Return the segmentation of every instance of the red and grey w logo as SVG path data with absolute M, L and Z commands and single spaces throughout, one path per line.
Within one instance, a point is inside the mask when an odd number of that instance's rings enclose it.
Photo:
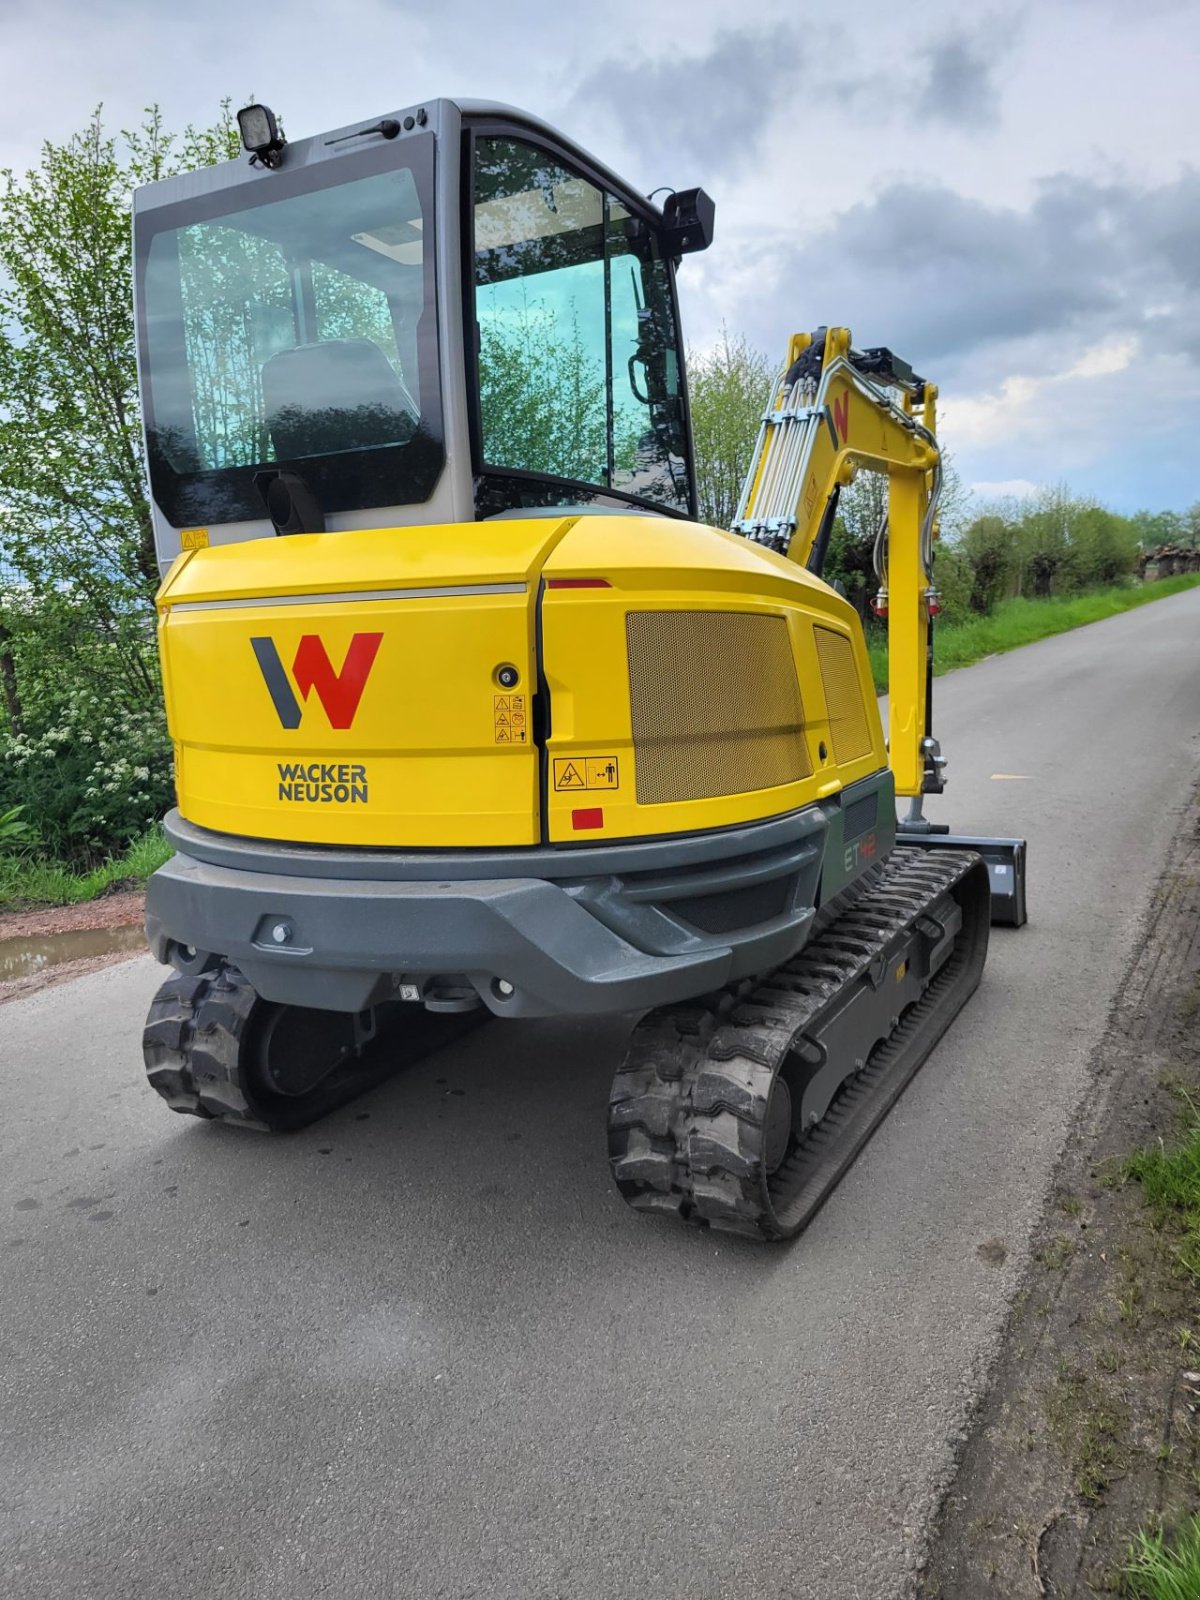
M 361 633 L 353 636 L 340 672 L 335 672 L 322 640 L 316 635 L 302 635 L 294 658 L 290 681 L 273 638 L 253 637 L 250 642 L 276 711 L 284 728 L 293 730 L 301 725 L 302 709 L 293 686 L 305 702 L 314 689 L 333 729 L 347 729 L 351 727 L 383 636 L 379 633 Z

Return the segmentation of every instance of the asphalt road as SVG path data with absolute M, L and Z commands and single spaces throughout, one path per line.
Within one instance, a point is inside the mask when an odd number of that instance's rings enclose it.
M 806 1236 L 783 1251 L 695 1233 L 625 1212 L 606 1173 L 603 1105 L 627 1024 L 495 1024 L 309 1132 L 276 1142 L 172 1116 L 142 1084 L 138 1033 L 160 970 L 142 959 L 0 1008 L 0 1587 L 9 1600 L 433 1597 L 885 1600 L 908 1593 L 934 1508 L 998 1338 L 1026 1245 L 1155 879 L 1168 862 L 1181 804 L 1200 771 L 1200 591 L 1193 591 L 940 680 L 938 727 L 951 762 L 951 789 L 930 811 L 960 830 L 1029 836 L 1031 926 L 997 933 L 982 987 Z M 1000 1268 L 975 1254 L 992 1237 L 1010 1251 Z

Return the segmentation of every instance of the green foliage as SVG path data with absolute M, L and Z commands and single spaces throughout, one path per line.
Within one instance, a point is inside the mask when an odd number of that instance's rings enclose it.
M 30 857 L 0 855 L 0 910 L 40 905 L 58 905 L 80 903 L 96 898 L 117 884 L 144 882 L 172 853 L 159 826 L 155 826 L 130 845 L 127 851 L 84 873 L 76 873 L 61 864 Z
M 37 842 L 38 836 L 32 825 L 23 818 L 24 806 L 18 805 L 0 811 L 0 852 L 30 847 Z
M 825 565 L 824 576 L 829 583 L 839 583 L 852 601 L 862 613 L 879 586 L 874 569 L 874 549 L 878 532 L 887 510 L 887 477 L 875 472 L 861 471 L 851 484 L 842 489 Z
M 966 622 L 972 614 L 972 600 L 975 578 L 971 563 L 962 551 L 951 546 L 939 546 L 935 551 L 934 572 L 934 584 L 939 593 L 941 610 L 938 628 Z
M 4 485 L 3 560 L 35 594 L 55 590 L 72 596 L 81 612 L 137 654 L 130 618 L 149 605 L 158 579 L 144 478 L 133 335 L 130 210 L 132 189 L 150 179 L 231 157 L 238 150 L 236 133 L 227 103 L 213 128 L 168 135 L 155 108 L 137 131 L 107 137 L 97 110 L 87 128 L 60 145 L 47 141 L 38 167 L 20 177 L 6 170 L 0 190 L 0 480 Z
M 171 805 L 173 792 L 170 749 L 161 708 L 100 696 L 84 686 L 65 690 L 48 720 L 43 707 L 24 733 L 0 735 L 0 807 L 22 806 L 36 821 L 43 846 L 60 860 L 85 867 L 140 835 Z
M 1190 1120 L 1182 1143 L 1170 1150 L 1161 1145 L 1136 1152 L 1125 1164 L 1125 1174 L 1140 1184 L 1158 1226 L 1170 1228 L 1180 1236 L 1175 1252 L 1180 1268 L 1200 1284 L 1200 1114 L 1189 1104 Z
M 969 560 L 975 576 L 970 605 L 977 614 L 986 615 L 1006 596 L 1026 594 L 1035 598 L 1059 597 L 1113 584 L 1135 572 L 1139 547 L 1137 518 L 1120 517 L 1089 498 L 1074 496 L 1061 486 L 1045 488 L 1030 501 L 991 510 L 974 518 L 962 528 L 956 543 Z
M 486 456 L 490 463 L 602 484 L 607 479 L 607 409 L 605 373 L 588 351 L 576 318 L 567 337 L 560 332 L 561 321 L 543 304 L 526 301 L 515 316 L 483 323 L 480 330 L 480 403 Z M 638 451 L 636 425 L 618 411 L 615 418 L 614 459 L 618 470 L 631 471 Z
M 978 517 L 964 530 L 959 547 L 972 566 L 973 580 L 970 604 L 973 611 L 982 615 L 989 613 L 1006 593 L 1019 565 L 1016 543 L 1009 525 L 998 515 L 991 514 Z
M 1088 498 L 1072 496 L 1064 487 L 1052 487 L 1042 490 L 1012 530 L 1014 551 L 1021 587 L 1036 597 L 1073 593 L 1089 587 L 1110 584 L 1135 570 L 1138 547 L 1137 530 L 1132 520 L 1118 516 Z
M 22 807 L 46 848 L 75 863 L 89 863 L 141 833 L 171 800 L 170 764 L 153 639 L 153 596 L 158 580 L 144 470 L 134 348 L 130 218 L 132 190 L 141 183 L 238 155 L 238 133 L 227 102 L 212 127 L 168 134 L 153 107 L 137 130 L 109 136 L 97 111 L 86 128 L 61 144 L 45 143 L 38 166 L 23 175 L 0 173 L 0 683 L 0 811 Z
M 1186 513 L 1171 511 L 1152 512 L 1140 509 L 1131 519 L 1138 541 L 1144 549 L 1154 548 L 1163 545 L 1180 545 L 1186 548 L 1195 548 L 1200 539 L 1200 504 L 1196 504 Z
M 751 463 L 762 415 L 770 400 L 774 372 L 767 357 L 751 347 L 743 336 L 732 337 L 723 325 L 720 344 L 705 354 L 688 353 L 688 369 L 700 520 L 713 527 L 729 528 L 734 518 L 745 475 Z
M 1096 621 L 1200 585 L 1200 573 L 1166 579 L 1142 585 L 1121 586 L 1084 594 L 1040 601 L 1021 597 L 1002 601 L 989 616 L 970 616 L 963 623 L 938 622 L 934 636 L 934 673 L 938 675 L 975 662 Z M 868 642 L 875 684 L 880 693 L 887 690 L 887 647 L 885 630 L 872 630 Z
M 1200 1595 L 1200 1517 L 1193 1516 L 1186 1521 L 1174 1539 L 1168 1542 L 1161 1530 L 1140 1533 L 1130 1549 L 1128 1562 L 1123 1572 L 1124 1593 L 1134 1600 L 1196 1600 Z

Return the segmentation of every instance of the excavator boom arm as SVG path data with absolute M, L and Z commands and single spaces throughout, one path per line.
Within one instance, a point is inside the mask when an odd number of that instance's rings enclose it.
M 795 335 L 763 419 L 733 530 L 774 549 L 820 575 L 841 489 L 862 469 L 887 474 L 888 521 L 877 545 L 877 564 L 888 607 L 888 666 L 890 759 L 898 794 L 914 799 L 940 788 L 940 759 L 930 733 L 929 663 L 933 528 L 942 467 L 935 435 L 936 390 L 885 351 L 854 352 L 848 329 L 831 328 L 816 335 Z

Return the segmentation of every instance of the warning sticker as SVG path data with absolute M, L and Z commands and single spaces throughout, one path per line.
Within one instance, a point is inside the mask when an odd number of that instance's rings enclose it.
M 205 528 L 181 529 L 180 536 L 182 550 L 194 550 L 209 547 L 209 530 Z
M 494 739 L 496 744 L 526 744 L 528 739 L 526 696 L 522 694 L 494 695 Z
M 585 767 L 583 763 L 573 760 L 555 759 L 554 764 L 554 786 L 557 791 L 574 790 L 582 790 L 586 788 Z
M 554 787 L 556 791 L 613 790 L 619 788 L 619 766 L 616 756 L 603 756 L 592 758 L 555 758 L 554 763 Z
M 615 757 L 603 757 L 586 759 L 586 780 L 588 789 L 615 789 L 619 787 L 618 776 L 618 765 Z

